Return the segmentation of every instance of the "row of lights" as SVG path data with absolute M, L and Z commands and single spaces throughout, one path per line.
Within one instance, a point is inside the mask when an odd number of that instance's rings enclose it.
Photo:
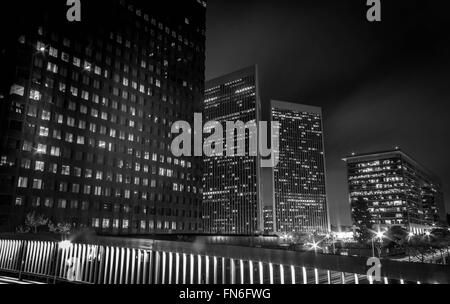
M 43 46 L 39 48 L 38 51 L 42 53 L 43 55 L 47 50 L 47 46 Z M 84 68 L 84 70 L 89 71 L 91 71 L 91 65 L 86 65 Z

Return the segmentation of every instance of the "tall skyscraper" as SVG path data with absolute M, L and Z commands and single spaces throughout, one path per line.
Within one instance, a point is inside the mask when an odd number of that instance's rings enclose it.
M 274 197 L 272 206 L 265 206 L 265 215 L 266 223 L 265 228 L 267 232 L 289 233 L 296 232 L 312 232 L 325 233 L 329 231 L 329 222 L 326 189 L 326 177 L 324 147 L 324 139 L 321 108 L 298 104 L 279 101 L 271 101 L 271 107 L 272 121 L 280 123 L 279 141 L 279 164 L 273 168 L 273 179 Z
M 91 227 L 104 234 L 136 234 L 182 232 L 198 232 L 201 228 L 201 176 L 193 158 L 174 158 L 170 150 L 172 122 L 179 120 L 193 121 L 194 112 L 200 112 L 204 94 L 205 47 L 205 18 L 206 2 L 197 0 L 169 1 L 110 0 L 106 1 L 82 1 L 81 22 L 70 22 L 65 18 L 68 8 L 65 1 L 44 1 L 14 1 L 15 8 L 2 13 L 2 28 L 0 100 L 1 113 L 0 142 L 0 229 L 11 231 L 24 222 L 25 215 L 32 211 L 46 216 L 54 223 L 71 223 L 77 228 Z
M 344 159 L 347 164 L 350 202 L 361 200 L 365 201 L 372 216 L 373 223 L 381 229 L 393 226 L 401 226 L 412 232 L 422 232 L 438 222 L 440 214 L 445 214 L 443 202 L 443 197 L 440 180 L 411 157 L 399 149 L 365 154 L 352 155 Z
M 236 234 L 249 235 L 263 230 L 260 190 L 260 158 L 251 156 L 248 149 L 250 132 L 247 128 L 245 136 L 247 147 L 245 156 L 235 156 L 205 157 L 203 168 L 203 224 L 205 232 L 216 234 Z M 227 121 L 234 123 L 240 121 L 244 123 L 259 122 L 260 118 L 260 105 L 257 67 L 253 66 L 206 82 L 205 104 L 204 102 L 204 121 L 218 121 L 224 126 Z

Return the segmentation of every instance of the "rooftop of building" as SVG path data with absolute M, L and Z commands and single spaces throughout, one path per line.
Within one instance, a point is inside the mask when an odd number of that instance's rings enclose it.
M 279 109 L 290 110 L 298 112 L 303 112 L 317 114 L 322 115 L 322 109 L 321 107 L 303 104 L 292 102 L 276 100 L 271 100 L 271 108 L 274 109 Z
M 358 153 L 353 153 L 342 159 L 347 163 L 353 163 L 363 161 L 378 160 L 382 158 L 400 157 L 419 169 L 431 179 L 432 179 L 434 183 L 441 184 L 440 178 L 427 168 L 425 167 L 418 161 L 413 157 L 398 147 L 393 148 L 395 149 L 374 152 Z
M 238 80 L 240 78 L 246 77 L 252 75 L 258 76 L 258 67 L 256 64 L 228 73 L 223 75 L 206 81 L 205 86 L 206 90 L 214 89 L 215 87 L 231 82 Z

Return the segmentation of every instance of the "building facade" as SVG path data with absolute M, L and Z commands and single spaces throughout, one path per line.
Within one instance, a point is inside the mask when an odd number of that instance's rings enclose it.
M 203 164 L 203 220 L 204 232 L 215 234 L 233 234 L 250 235 L 263 230 L 260 190 L 260 157 L 251 156 L 247 147 L 245 156 L 229 156 L 205 157 Z M 204 121 L 219 121 L 224 127 L 227 122 L 259 123 L 260 119 L 260 105 L 257 67 L 253 66 L 206 82 L 206 89 L 203 115 Z M 245 133 L 245 140 L 248 146 L 251 129 L 249 128 Z M 235 145 L 238 136 L 236 132 L 233 136 Z M 227 138 L 225 133 L 223 138 Z M 229 148 L 225 146 L 225 151 Z
M 322 120 L 322 112 L 320 108 L 298 104 L 279 101 L 271 101 L 271 107 L 272 121 L 280 123 L 279 137 L 279 164 L 273 168 L 274 202 L 273 206 L 266 207 L 266 217 L 270 220 L 269 214 L 273 214 L 273 230 L 278 233 L 310 233 L 314 232 L 325 233 L 329 231 L 328 208 L 326 190 L 326 172 L 324 146 L 324 134 Z M 266 229 L 270 228 L 270 224 L 266 224 Z
M 201 175 L 196 162 L 190 158 L 174 158 L 170 150 L 172 122 L 179 120 L 193 121 L 193 113 L 200 111 L 204 93 L 205 45 L 205 17 L 206 3 L 202 1 L 164 1 L 113 0 L 83 2 L 81 22 L 68 22 L 66 15 L 68 7 L 65 2 L 43 1 L 36 3 L 17 1 L 15 10 L 8 11 L 22 14 L 2 18 L 2 22 L 14 24 L 14 28 L 1 26 L 5 32 L 1 55 L 0 190 L 0 224 L 3 230 L 13 230 L 24 222 L 25 215 L 31 212 L 44 215 L 54 223 L 68 223 L 75 228 L 90 227 L 103 234 L 135 234 L 183 232 L 193 233 L 201 230 Z
M 440 180 L 403 151 L 397 150 L 348 156 L 345 160 L 347 164 L 350 203 L 361 199 L 367 202 L 374 226 L 383 229 L 393 226 L 400 226 L 414 233 L 421 233 L 439 222 L 439 215 L 442 211 L 443 205 L 443 197 Z

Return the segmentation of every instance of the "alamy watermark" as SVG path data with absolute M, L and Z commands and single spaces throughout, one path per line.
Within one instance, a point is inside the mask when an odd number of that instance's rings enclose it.
M 203 124 L 203 118 L 201 112 L 194 114 L 194 128 L 188 121 L 178 121 L 173 124 L 171 130 L 172 134 L 179 134 L 172 142 L 171 148 L 172 152 L 175 157 L 189 157 L 193 156 L 220 157 L 224 156 L 231 157 L 254 157 L 261 156 L 261 167 L 277 167 L 279 160 L 279 140 L 280 122 L 271 122 L 271 131 L 270 135 L 271 146 L 269 147 L 268 131 L 269 123 L 265 121 L 258 122 L 252 121 L 245 123 L 241 121 L 234 122 L 230 121 L 225 121 L 225 128 L 219 121 L 209 121 Z M 211 134 L 205 139 L 204 134 Z
M 367 0 L 367 6 L 370 6 L 370 8 L 368 9 L 366 17 L 369 22 L 380 22 L 381 20 L 381 0 Z
M 70 7 L 67 12 L 66 17 L 69 22 L 75 22 L 73 21 L 80 22 L 81 20 L 81 0 L 67 0 L 66 5 Z
M 66 17 L 69 22 L 81 22 L 81 0 L 67 0 L 66 4 L 69 8 L 66 14 Z M 370 7 L 367 12 L 366 17 L 369 22 L 375 22 L 373 21 L 381 22 L 381 0 L 367 0 L 366 5 Z
M 366 266 L 370 267 L 367 272 L 367 277 L 371 279 L 373 283 L 375 281 L 380 282 L 382 281 L 381 274 L 381 269 L 382 265 L 380 259 L 375 257 L 372 257 L 367 260 Z

